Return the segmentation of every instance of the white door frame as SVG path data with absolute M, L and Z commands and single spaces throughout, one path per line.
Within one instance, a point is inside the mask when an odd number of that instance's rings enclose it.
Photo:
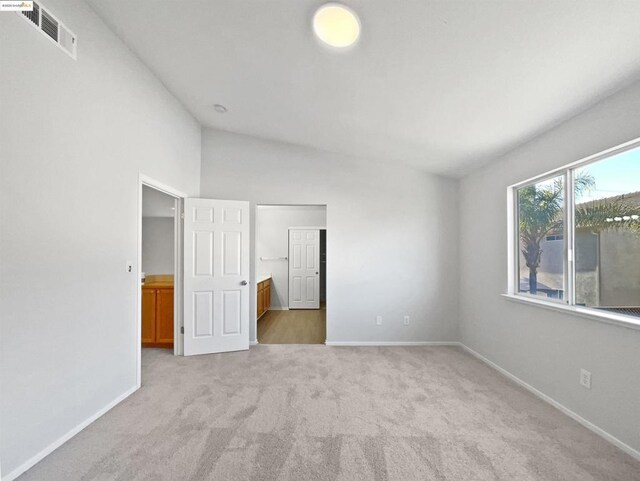
M 183 340 L 180 329 L 182 325 L 182 304 L 183 300 L 182 283 L 183 262 L 182 255 L 182 214 L 184 200 L 188 195 L 139 172 L 137 222 L 138 233 L 137 238 L 137 254 L 135 287 L 136 291 L 136 356 L 136 373 L 137 387 L 141 388 L 141 324 L 142 320 L 141 305 L 141 293 L 140 282 L 142 270 L 142 206 L 143 186 L 153 188 L 174 198 L 175 211 L 174 220 L 174 355 L 183 355 Z

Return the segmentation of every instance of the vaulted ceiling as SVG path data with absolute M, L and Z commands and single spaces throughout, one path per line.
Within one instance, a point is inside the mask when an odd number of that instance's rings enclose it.
M 356 47 L 338 53 L 320 45 L 310 29 L 313 13 L 323 2 L 304 0 L 192 0 L 188 2 L 148 0 L 88 0 L 95 10 L 204 126 L 387 162 L 408 164 L 443 175 L 460 176 L 579 112 L 632 81 L 640 74 L 640 1 L 614 0 L 447 0 L 349 0 L 345 2 L 360 16 L 362 35 Z M 222 104 L 229 110 L 222 115 L 214 110 L 214 104 Z

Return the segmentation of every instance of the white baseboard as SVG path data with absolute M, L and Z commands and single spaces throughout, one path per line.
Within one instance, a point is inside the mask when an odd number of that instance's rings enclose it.
M 140 387 L 136 386 L 120 395 L 104 407 L 59 438 L 6 475 L 2 477 L 1 481 L 13 481 L 44 458 L 96 420 L 102 416 L 118 404 L 135 392 Z
M 420 341 L 414 342 L 392 341 L 327 341 L 324 343 L 328 346 L 459 346 L 459 342 L 449 341 Z
M 251 342 L 250 340 L 250 346 L 254 346 L 259 344 L 260 343 L 256 340 L 252 340 Z
M 539 398 L 559 410 L 585 427 L 603 438 L 631 456 L 640 461 L 640 452 L 581 416 L 554 399 L 540 391 L 498 365 L 462 343 L 458 343 L 464 350 L 513 381 Z
M 270 306 L 268 310 L 279 311 L 286 311 L 290 309 L 287 307 L 276 307 Z

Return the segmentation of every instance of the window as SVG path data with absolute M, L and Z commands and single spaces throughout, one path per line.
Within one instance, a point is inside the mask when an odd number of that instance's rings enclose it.
M 640 317 L 640 142 L 634 142 L 593 158 L 577 163 L 534 180 L 510 187 L 514 203 L 513 234 L 515 248 L 511 265 L 514 270 L 512 292 L 520 296 L 542 298 L 569 305 Z
M 563 176 L 558 176 L 519 188 L 517 194 L 519 234 L 519 281 L 518 292 L 558 299 L 563 299 L 566 288 L 566 277 L 563 244 L 548 242 L 547 236 L 563 236 L 565 229 L 565 181 Z

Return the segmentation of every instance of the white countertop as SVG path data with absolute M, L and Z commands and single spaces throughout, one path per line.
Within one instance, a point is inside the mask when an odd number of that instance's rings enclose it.
M 272 277 L 270 273 L 266 274 L 258 274 L 257 277 L 257 283 L 259 283 L 271 278 Z

